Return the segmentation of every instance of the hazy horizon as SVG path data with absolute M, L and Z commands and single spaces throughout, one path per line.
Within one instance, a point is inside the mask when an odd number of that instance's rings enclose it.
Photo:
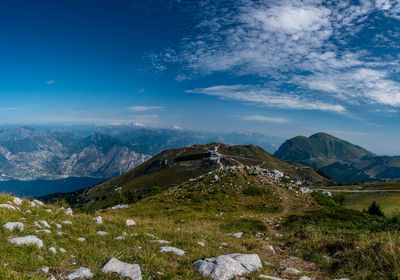
M 0 29 L 5 39 L 0 46 L 1 53 L 0 76 L 0 125 L 12 124 L 63 125 L 136 123 L 145 127 L 175 128 L 220 132 L 257 132 L 286 139 L 299 135 L 309 136 L 317 132 L 325 132 L 361 146 L 378 154 L 399 155 L 400 151 L 399 109 L 400 105 L 400 57 L 398 51 L 400 44 L 400 3 L 387 0 L 339 1 L 294 0 L 276 1 L 239 0 L 231 1 L 182 1 L 176 0 L 154 1 L 26 1 L 16 0 L 0 2 Z

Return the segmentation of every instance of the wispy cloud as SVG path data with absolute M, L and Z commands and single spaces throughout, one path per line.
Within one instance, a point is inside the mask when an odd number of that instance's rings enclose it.
M 134 111 L 139 112 L 155 110 L 158 110 L 164 108 L 161 106 L 130 106 L 132 107 L 128 107 L 128 109 Z
M 258 115 L 249 115 L 251 116 L 246 116 L 242 119 L 250 121 L 256 121 L 274 123 L 285 123 L 289 122 L 289 119 L 285 118 L 273 117 L 269 117 Z
M 292 109 L 315 110 L 339 112 L 344 112 L 347 110 L 342 105 L 336 104 L 332 104 L 314 100 L 312 96 L 301 96 L 294 94 L 283 94 L 270 91 L 266 89 L 250 85 L 221 85 L 205 88 L 199 88 L 191 90 L 187 90 L 186 92 L 215 96 L 226 99 L 248 102 L 258 105 L 269 107 Z
M 400 47 L 400 41 L 392 39 L 400 32 L 400 25 L 392 25 L 387 34 L 381 34 L 373 22 L 382 18 L 400 19 L 400 2 L 396 0 L 330 1 L 308 0 L 258 1 L 239 0 L 231 1 L 223 10 L 219 1 L 206 1 L 207 9 L 198 15 L 198 23 L 192 34 L 184 37 L 178 47 L 165 49 L 162 54 L 152 56 L 157 69 L 165 70 L 169 64 L 179 64 L 182 71 L 177 74 L 176 79 L 180 81 L 220 72 L 226 72 L 240 76 L 254 76 L 261 82 L 252 88 L 216 86 L 191 91 L 230 99 L 254 102 L 260 102 L 266 106 L 296 109 L 308 109 L 343 112 L 347 106 L 354 106 L 366 104 L 393 107 L 400 107 L 400 79 L 391 73 L 397 73 L 400 66 L 400 57 L 395 55 Z M 377 34 L 392 43 L 384 45 L 391 50 L 386 52 L 373 52 Z M 364 41 L 372 38 L 367 45 L 358 42 L 359 36 Z M 287 90 L 287 84 L 291 87 L 291 91 Z
M 50 85 L 55 83 L 55 80 L 49 80 L 45 82 L 47 83 L 45 84 Z

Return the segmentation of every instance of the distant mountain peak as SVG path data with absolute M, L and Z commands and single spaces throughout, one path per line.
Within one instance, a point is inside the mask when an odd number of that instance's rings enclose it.
M 348 181 L 381 180 L 396 180 L 400 179 L 400 157 L 381 157 L 361 147 L 326 133 L 319 132 L 308 137 L 298 136 L 288 140 L 281 145 L 274 155 L 281 159 L 306 165 L 320 169 L 330 177 L 336 181 L 343 182 Z

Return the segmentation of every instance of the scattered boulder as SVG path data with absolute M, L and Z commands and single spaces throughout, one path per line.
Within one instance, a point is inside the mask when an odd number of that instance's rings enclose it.
M 237 238 L 241 238 L 243 236 L 243 232 L 235 232 L 237 233 L 233 233 L 232 236 Z
M 236 276 L 238 276 L 256 271 L 262 267 L 260 257 L 256 254 L 237 254 L 222 255 L 215 258 L 210 258 L 203 260 L 197 260 L 194 264 L 202 275 L 217 280 L 227 280 L 231 279 Z
M 33 203 L 34 203 L 38 206 L 44 206 L 44 203 L 40 201 L 35 199 L 34 201 L 33 199 Z
M 69 225 L 72 225 L 72 222 L 70 221 L 62 221 L 61 223 Z
M 94 276 L 93 275 L 89 269 L 85 267 L 80 267 L 80 268 L 76 270 L 72 273 L 67 276 L 67 278 L 68 280 L 72 280 L 81 278 L 86 279 L 90 279 Z
M 280 278 L 275 277 L 262 274 L 261 274 L 257 277 L 261 279 L 277 280 L 283 280 Z
M 183 250 L 173 247 L 170 246 L 160 247 L 160 252 L 171 252 L 181 256 L 185 255 L 185 252 Z
M 71 208 L 67 208 L 65 212 L 66 214 L 72 216 L 73 214 L 73 212 Z
M 46 274 L 48 273 L 50 268 L 47 266 L 43 267 L 39 270 L 42 272 Z
M 149 242 L 153 243 L 166 244 L 170 244 L 171 242 L 170 241 L 162 240 L 152 240 Z
M 3 227 L 10 231 L 14 231 L 16 229 L 20 230 L 18 231 L 23 231 L 24 229 L 24 224 L 20 222 L 8 222 L 4 224 Z
M 104 236 L 109 234 L 108 233 L 104 231 L 98 231 L 96 234 L 100 236 Z
M 36 233 L 42 233 L 51 234 L 51 231 L 46 229 L 42 229 L 44 230 L 35 230 Z
M 96 221 L 97 224 L 101 225 L 103 223 L 102 218 L 101 216 L 96 216 L 98 217 L 94 217 L 93 220 Z
M 283 273 L 294 274 L 299 274 L 302 272 L 294 268 L 290 267 L 287 267 L 282 270 Z
M 311 280 L 311 278 L 307 276 L 303 276 L 298 279 L 300 280 Z
M 205 247 L 205 243 L 200 241 L 196 243 L 199 244 L 197 245 L 204 247 Z
M 0 208 L 2 208 L 16 211 L 17 209 L 17 208 L 9 204 L 0 204 Z
M 126 222 L 126 226 L 135 226 L 136 225 L 135 221 L 131 219 L 127 219 Z
M 80 242 L 84 242 L 87 240 L 85 238 L 81 237 L 80 236 L 77 240 Z
M 56 254 L 57 254 L 57 251 L 55 247 L 51 247 L 48 249 L 51 253 Z
M 130 205 L 125 205 L 127 204 L 123 205 L 117 205 L 113 207 L 109 208 L 113 210 L 114 210 L 126 208 Z
M 111 258 L 102 268 L 101 271 L 105 273 L 116 273 L 120 275 L 121 277 L 125 277 L 129 278 L 133 280 L 142 280 L 141 271 L 139 265 L 135 264 L 131 264 L 122 262 L 115 258 Z
M 14 204 L 19 206 L 20 205 L 23 203 L 22 199 L 18 198 L 19 197 L 14 197 L 13 202 Z
M 51 227 L 48 223 L 47 221 L 43 220 L 42 220 L 38 222 L 40 223 L 40 224 L 46 228 L 51 228 Z
M 35 245 L 39 248 L 42 248 L 43 246 L 43 241 L 34 235 L 29 235 L 31 236 L 19 237 L 18 237 L 10 239 L 9 240 L 10 243 L 20 246 L 21 245 Z

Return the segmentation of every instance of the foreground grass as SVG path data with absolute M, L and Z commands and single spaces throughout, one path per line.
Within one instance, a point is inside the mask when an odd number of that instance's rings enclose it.
M 398 215 L 388 218 L 375 216 L 342 207 L 332 200 L 329 204 L 324 196 L 322 204 L 326 204 L 324 208 L 299 215 L 293 215 L 286 218 L 284 224 L 285 233 L 281 246 L 291 247 L 290 252 L 304 259 L 317 263 L 327 275 L 337 275 L 337 277 L 348 277 L 352 279 L 400 279 L 400 234 L 399 230 L 400 226 Z
M 275 244 L 274 237 L 270 234 L 267 226 L 277 214 L 281 212 L 285 203 L 291 202 L 294 208 L 313 206 L 313 199 L 308 195 L 301 195 L 265 180 L 261 182 L 259 176 L 244 177 L 239 173 L 233 173 L 228 176 L 218 174 L 220 179 L 215 183 L 215 174 L 210 174 L 198 180 L 188 183 L 119 210 L 102 210 L 92 214 L 77 213 L 72 216 L 67 215 L 61 207 L 66 205 L 48 205 L 40 207 L 31 207 L 26 200 L 20 207 L 20 212 L 0 208 L 0 224 L 20 221 L 24 223 L 26 229 L 22 232 L 10 232 L 0 226 L 0 279 L 46 279 L 48 275 L 41 273 L 40 268 L 48 265 L 51 274 L 60 279 L 82 266 L 88 267 L 94 275 L 94 279 L 120 279 L 115 275 L 101 273 L 100 269 L 109 258 L 114 257 L 124 262 L 140 264 L 144 279 L 204 279 L 193 266 L 193 262 L 199 259 L 233 253 L 245 253 L 258 254 L 262 261 L 272 262 L 272 266 L 265 266 L 260 270 L 251 275 L 246 275 L 246 279 L 257 279 L 259 273 L 278 276 L 282 267 L 272 254 L 269 246 Z M 8 242 L 9 237 L 36 235 L 46 244 L 41 250 L 34 246 L 18 247 Z M 170 245 L 186 251 L 185 256 L 161 253 L 159 249 L 162 245 L 153 241 L 160 239 L 170 241 Z M 36 232 L 37 228 L 34 223 L 43 220 L 50 224 L 50 234 Z M 51 247 L 64 248 L 66 253 L 58 252 L 55 256 L 47 249 Z M 126 219 L 134 219 L 137 226 L 127 227 L 125 223 Z M 0 198 L 0 203 L 8 203 L 12 198 L 3 194 Z M 99 225 L 92 218 L 99 215 L 103 218 L 103 224 Z M 244 233 L 242 238 L 236 238 L 229 234 L 240 231 Z M 96 231 L 105 231 L 109 235 L 97 236 Z M 123 240 L 115 240 L 124 233 L 128 233 Z M 85 242 L 78 242 L 79 237 L 86 238 Z M 61 221 L 71 221 L 72 225 L 65 224 Z M 57 229 L 56 223 L 61 224 L 63 228 Z M 318 271 L 304 273 L 317 275 Z M 204 247 L 197 242 L 205 243 Z M 58 235 L 58 230 L 64 234 Z

